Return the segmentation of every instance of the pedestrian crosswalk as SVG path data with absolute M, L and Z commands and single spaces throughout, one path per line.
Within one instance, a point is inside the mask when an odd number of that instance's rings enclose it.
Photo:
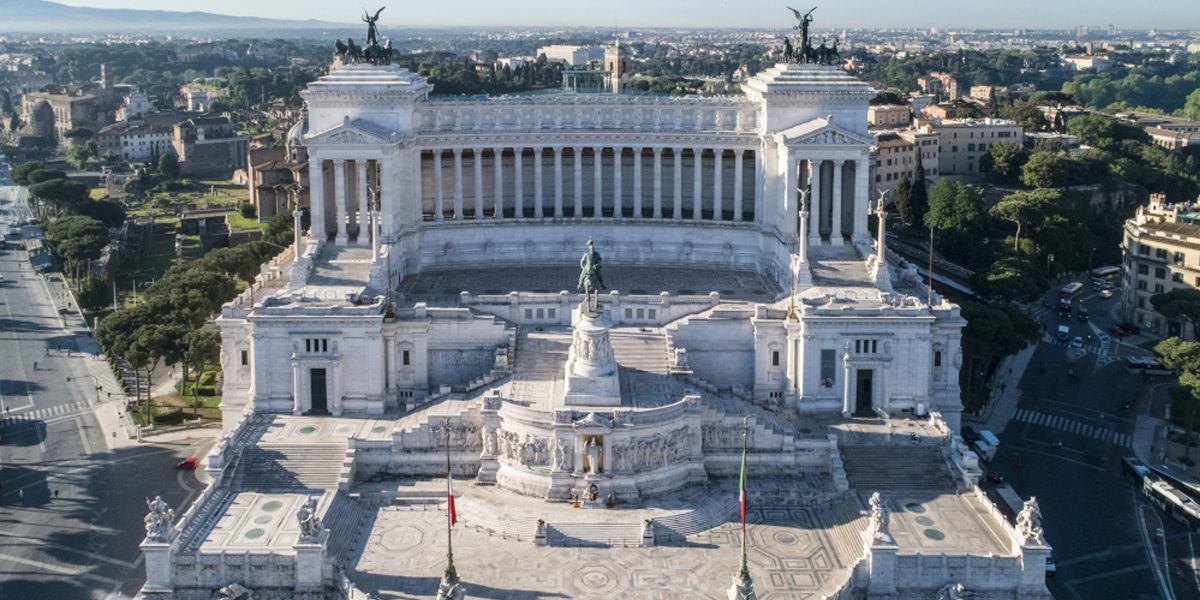
M 1103 345 L 1098 345 L 1086 344 L 1078 349 L 1086 353 L 1095 354 L 1099 356 L 1103 356 L 1107 354 L 1107 348 Z M 1043 342 L 1064 347 L 1071 347 L 1071 340 L 1059 340 L 1056 335 L 1052 335 L 1048 333 L 1043 335 Z
M 1128 448 L 1132 446 L 1132 439 L 1130 435 L 1117 432 L 1105 427 L 1086 424 L 1059 416 L 1042 413 L 1025 409 L 1019 409 L 1014 417 L 1015 420 L 1088 437 Z
M 88 408 L 89 404 L 85 401 L 78 401 L 78 402 L 53 406 L 22 413 L 15 414 L 7 413 L 0 418 L 0 426 L 47 419 L 57 416 L 65 415 L 77 412 Z

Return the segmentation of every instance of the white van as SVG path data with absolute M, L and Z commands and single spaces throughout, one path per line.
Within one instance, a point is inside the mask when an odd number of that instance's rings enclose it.
M 981 440 L 985 441 L 989 449 L 989 453 L 987 457 L 987 460 L 991 461 L 994 457 L 1000 443 L 997 437 L 993 433 L 988 430 L 980 430 L 979 435 Z
M 979 439 L 972 444 L 974 452 L 978 455 L 980 459 L 986 462 L 990 460 L 990 457 L 994 455 L 994 452 L 983 439 Z

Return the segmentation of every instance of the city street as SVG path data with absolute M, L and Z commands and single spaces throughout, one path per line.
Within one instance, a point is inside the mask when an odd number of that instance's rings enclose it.
M 119 389 L 99 388 L 88 363 L 105 363 L 78 349 L 92 343 L 77 314 L 66 313 L 69 296 L 58 297 L 39 275 L 34 274 L 17 237 L 9 236 L 8 249 L 0 252 L 0 357 L 0 444 L 0 582 L 0 598 L 103 598 L 135 595 L 145 577 L 138 545 L 144 537 L 145 498 L 160 494 L 172 507 L 181 508 L 203 487 L 191 472 L 175 471 L 175 462 L 190 456 L 202 457 L 212 445 L 217 429 L 161 435 L 141 444 L 132 443 L 118 426 L 104 431 L 96 409 L 125 402 Z M 11 187 L 0 187 L 0 223 L 11 223 L 19 215 Z
M 1195 542 L 1185 528 L 1146 500 L 1136 485 L 1122 474 L 1121 457 L 1132 456 L 1137 415 L 1164 415 L 1167 378 L 1146 378 L 1124 366 L 1124 357 L 1149 355 L 1154 340 L 1130 335 L 1125 345 L 1107 336 L 1108 326 L 1120 321 L 1115 299 L 1102 299 L 1086 279 L 1082 304 L 1090 310 L 1087 323 L 1078 320 L 1078 300 L 1070 318 L 1058 315 L 1059 286 L 1049 292 L 1033 314 L 1047 329 L 1019 383 L 1020 397 L 1015 416 L 1000 435 L 1001 447 L 991 465 L 1022 497 L 1037 496 L 1043 514 L 1047 540 L 1053 547 L 1058 572 L 1048 578 L 1048 587 L 1058 600 L 1165 598 L 1182 600 L 1200 598 L 1200 587 L 1191 559 Z M 1056 339 L 1059 325 L 1069 326 L 1068 341 L 1079 335 L 1084 341 L 1082 349 Z M 1158 528 L 1164 529 L 1167 541 L 1165 551 L 1152 543 Z

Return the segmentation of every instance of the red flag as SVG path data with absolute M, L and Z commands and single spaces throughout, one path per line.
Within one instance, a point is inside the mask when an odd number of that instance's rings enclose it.
M 452 477 L 448 477 L 448 504 L 449 518 L 452 527 L 455 523 L 456 525 L 457 520 L 453 489 L 453 482 Z

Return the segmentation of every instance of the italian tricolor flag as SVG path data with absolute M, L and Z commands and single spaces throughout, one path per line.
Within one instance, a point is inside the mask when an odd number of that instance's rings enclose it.
M 448 509 L 451 526 L 455 525 L 457 521 L 453 489 L 453 479 L 448 474 Z
M 744 527 L 745 523 L 746 512 L 748 500 L 746 488 L 746 449 L 744 445 L 741 466 L 741 470 L 739 486 L 740 494 L 740 509 L 741 521 Z

